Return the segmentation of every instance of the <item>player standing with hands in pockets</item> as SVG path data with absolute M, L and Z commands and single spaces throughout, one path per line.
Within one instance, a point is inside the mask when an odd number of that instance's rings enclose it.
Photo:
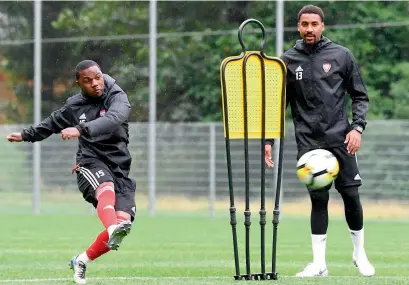
M 298 151 L 297 159 L 310 150 L 322 148 L 330 151 L 337 157 L 340 167 L 340 172 L 335 181 L 335 187 L 343 199 L 345 210 L 345 216 L 353 243 L 353 262 L 363 276 L 371 276 L 375 275 L 375 269 L 369 261 L 364 248 L 363 212 L 358 189 L 362 185 L 356 157 L 356 153 L 360 147 L 362 134 L 366 125 L 366 114 L 368 110 L 369 98 L 357 64 L 350 50 L 332 42 L 322 35 L 324 31 L 324 14 L 321 8 L 311 5 L 306 5 L 298 12 L 298 30 L 302 39 L 297 41 L 295 46 L 283 54 L 282 58 L 287 67 L 287 105 L 290 104 L 293 120 Z M 309 189 L 312 207 L 311 212 L 311 230 L 313 257 L 313 262 L 307 265 L 297 276 L 302 277 L 327 276 L 328 272 L 325 258 L 328 222 L 329 184 L 326 188 L 317 190 Z M 268 167 L 273 167 L 275 163 L 271 160 L 273 140 L 268 140 L 265 147 L 265 160 Z M 349 124 L 346 108 L 346 92 L 350 95 L 352 102 L 353 123 Z
M 86 284 L 85 274 L 87 263 L 112 250 L 117 250 L 124 237 L 129 234 L 135 214 L 135 181 L 128 177 L 132 159 L 127 146 L 129 141 L 128 118 L 131 108 L 126 94 L 109 75 L 102 73 L 98 64 L 91 60 L 83 60 L 76 67 L 75 75 L 77 85 L 81 88 L 81 92 L 69 98 L 63 107 L 55 111 L 37 126 L 28 127 L 21 132 L 9 134 L 6 138 L 11 142 L 37 142 L 45 139 L 53 134 L 60 133 L 63 140 L 77 138 L 79 146 L 76 157 L 77 164 L 72 172 L 76 172 L 78 188 L 82 192 L 84 199 L 95 207 L 99 218 L 105 228 L 86 251 L 71 259 L 70 266 L 74 271 L 74 282 L 78 284 Z

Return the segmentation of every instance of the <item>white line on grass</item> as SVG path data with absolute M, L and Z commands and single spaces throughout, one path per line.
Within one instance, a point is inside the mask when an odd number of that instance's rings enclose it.
M 131 269 L 140 270 L 146 268 L 156 268 L 158 273 L 162 268 L 175 269 L 184 269 L 188 268 L 192 269 L 197 268 L 216 268 L 220 269 L 222 268 L 228 270 L 234 268 L 234 261 L 210 259 L 198 261 L 176 261 L 172 262 L 168 261 L 157 261 L 153 260 L 145 261 L 141 261 L 129 263 L 125 266 L 117 262 L 110 264 L 103 263 L 97 264 L 93 264 L 97 269 L 101 270 L 106 269 L 110 270 L 117 269 Z M 379 262 L 375 264 L 377 269 L 391 269 L 400 270 L 400 272 L 406 272 L 407 267 L 407 263 L 397 262 L 398 261 L 392 262 L 384 261 L 386 262 Z M 328 269 L 357 270 L 350 260 L 343 262 L 334 262 L 328 263 Z M 305 261 L 282 261 L 278 264 L 280 268 L 285 268 L 293 270 L 298 270 L 304 266 L 305 266 Z M 0 264 L 0 272 L 7 272 L 7 270 L 11 270 L 15 271 L 20 270 L 24 270 L 28 265 L 24 263 L 14 264 Z M 68 267 L 65 262 L 54 263 L 53 261 L 48 263 L 43 263 L 42 266 L 46 266 L 50 270 L 68 270 Z
M 37 250 L 27 249 L 19 249 L 0 249 L 0 254 L 53 254 L 53 255 L 57 253 L 62 254 L 73 254 L 77 253 L 73 250 L 67 249 L 58 249 L 54 250 L 48 249 Z M 295 254 L 303 255 L 310 254 L 311 250 L 285 249 L 280 249 L 276 252 L 279 254 Z M 150 254 L 153 250 L 142 249 L 137 250 L 125 250 L 120 253 L 122 255 L 126 255 L 145 254 L 149 253 Z M 409 247 L 404 247 L 399 250 L 394 249 L 386 250 L 389 256 L 398 255 L 406 255 L 408 253 L 404 250 L 409 250 Z M 330 255 L 345 256 L 349 256 L 349 252 L 347 255 L 344 250 L 334 250 L 329 252 Z M 366 250 L 372 255 L 378 255 L 385 256 L 385 251 L 374 251 Z M 220 249 L 206 249 L 206 253 L 220 253 Z M 166 252 L 179 252 L 180 254 L 180 249 L 167 249 Z M 193 251 L 200 251 L 204 250 L 200 248 Z M 225 251 L 230 252 L 230 249 Z
M 103 280 L 142 280 L 140 281 L 147 280 L 162 280 L 160 279 L 167 280 L 190 279 L 228 279 L 228 277 L 210 276 L 206 276 L 208 277 L 101 277 L 87 278 L 87 280 L 96 280 L 94 281 Z M 41 282 L 54 281 L 70 281 L 73 279 L 71 278 L 40 278 L 36 279 L 18 279 L 0 280 L 0 283 L 8 283 L 6 282 L 13 283 L 11 282 L 20 283 L 30 282 L 33 283 Z
M 88 280 L 102 281 L 105 280 L 141 280 L 139 281 L 147 280 L 145 281 L 152 280 L 171 280 L 190 279 L 197 280 L 204 279 L 202 280 L 211 279 L 218 279 L 222 280 L 224 279 L 228 280 L 229 279 L 233 280 L 233 277 L 212 276 L 196 277 L 169 277 L 163 276 L 165 277 L 102 277 L 88 278 Z M 37 279 L 16 279 L 0 280 L 0 283 L 35 283 L 44 282 L 59 281 L 64 282 L 73 280 L 71 278 L 41 278 Z M 375 276 L 374 279 L 409 279 L 409 276 Z M 342 279 L 347 278 L 364 278 L 359 276 L 327 276 L 326 278 Z M 287 279 L 300 278 L 295 276 L 279 276 L 279 280 L 280 278 Z M 322 276 L 317 278 L 323 278 Z

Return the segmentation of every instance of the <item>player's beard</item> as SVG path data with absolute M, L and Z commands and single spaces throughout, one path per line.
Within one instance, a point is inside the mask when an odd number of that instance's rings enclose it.
M 305 34 L 304 37 L 304 42 L 308 44 L 312 45 L 316 43 L 316 38 L 314 34 Z

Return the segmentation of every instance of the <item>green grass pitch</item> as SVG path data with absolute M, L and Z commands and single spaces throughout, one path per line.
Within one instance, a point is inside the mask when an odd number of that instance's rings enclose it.
M 119 251 L 109 253 L 89 265 L 87 271 L 88 284 L 217 284 L 234 284 L 248 281 L 233 281 L 234 269 L 231 230 L 228 216 L 223 214 L 213 218 L 195 213 L 159 213 L 155 218 L 142 213 L 137 217 L 130 235 L 123 243 Z M 409 240 L 408 235 L 409 221 L 369 220 L 365 221 L 367 253 L 377 272 L 375 277 L 369 278 L 361 277 L 351 261 L 352 245 L 344 220 L 330 218 L 327 247 L 327 260 L 330 278 L 297 279 L 293 276 L 311 260 L 311 251 L 308 219 L 283 216 L 279 225 L 277 270 L 279 274 L 279 281 L 250 281 L 252 282 L 274 282 L 278 284 L 409 284 Z M 0 284 L 72 284 L 72 272 L 68 266 L 70 258 L 83 250 L 91 243 L 102 228 L 96 216 L 90 214 L 78 215 L 11 215 L 3 214 L 1 218 L 0 261 Z M 252 218 L 252 268 L 254 272 L 260 272 L 259 253 L 259 234 L 258 215 L 254 212 Z M 242 268 L 244 274 L 244 227 L 240 212 L 238 225 Z M 267 268 L 271 269 L 271 238 L 272 228 L 271 221 L 267 226 Z

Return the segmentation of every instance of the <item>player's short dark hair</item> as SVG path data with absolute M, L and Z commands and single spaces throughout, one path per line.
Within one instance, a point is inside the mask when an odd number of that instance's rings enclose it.
M 79 73 L 80 72 L 93 66 L 97 66 L 100 70 L 101 69 L 100 67 L 95 61 L 91 60 L 84 60 L 80 62 L 79 62 L 76 67 L 75 70 L 75 76 L 77 80 L 78 80 L 80 76 Z
M 298 14 L 298 22 L 300 19 L 301 15 L 306 14 L 316 14 L 320 16 L 321 17 L 321 21 L 324 22 L 324 13 L 322 9 L 320 7 L 312 5 L 307 5 L 302 8 L 301 9 Z

